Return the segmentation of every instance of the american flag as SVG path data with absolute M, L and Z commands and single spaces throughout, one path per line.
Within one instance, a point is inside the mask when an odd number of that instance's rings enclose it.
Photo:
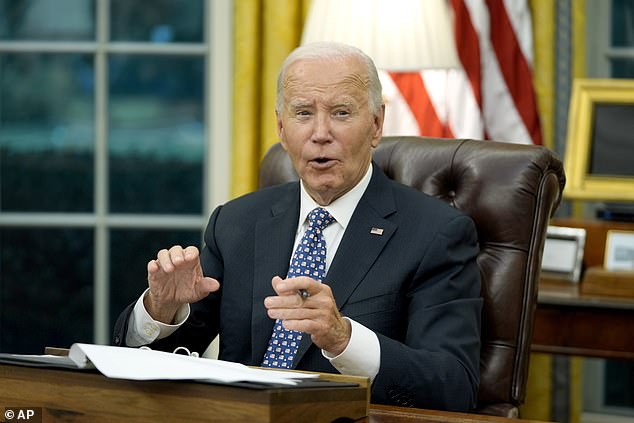
M 384 135 L 420 135 L 453 138 L 472 138 L 541 145 L 542 137 L 535 92 L 532 80 L 533 49 L 530 11 L 526 0 L 450 0 L 454 17 L 454 29 L 458 54 L 462 65 L 460 69 L 399 73 L 380 71 L 386 105 L 386 118 L 384 126 Z

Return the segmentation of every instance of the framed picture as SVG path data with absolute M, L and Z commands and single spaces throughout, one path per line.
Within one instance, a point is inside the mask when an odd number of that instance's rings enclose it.
M 580 279 L 586 238 L 586 230 L 582 228 L 574 228 L 554 226 L 548 226 L 542 259 L 541 271 L 542 275 L 548 278 L 565 280 L 574 283 L 578 283 Z
M 631 138 L 634 133 L 634 79 L 576 79 L 573 84 L 569 113 L 568 128 L 564 163 L 567 180 L 564 195 L 571 199 L 605 201 L 615 201 L 634 200 L 634 167 L 632 163 L 634 148 Z
M 606 270 L 614 271 L 623 270 L 634 270 L 634 231 L 623 231 L 611 230 L 607 232 L 606 244 L 606 248 L 604 256 L 604 266 Z

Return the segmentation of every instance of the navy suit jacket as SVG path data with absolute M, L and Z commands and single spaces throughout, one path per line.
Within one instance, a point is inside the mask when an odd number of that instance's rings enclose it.
M 374 164 L 371 181 L 354 212 L 324 281 L 330 286 L 341 313 L 374 331 L 380 342 L 380 370 L 372 385 L 372 402 L 449 410 L 469 410 L 475 407 L 479 380 L 480 328 L 481 305 L 479 271 L 475 261 L 478 250 L 476 231 L 472 220 L 446 204 L 387 178 Z M 263 304 L 264 298 L 275 294 L 270 281 L 276 274 L 284 278 L 288 269 L 299 217 L 299 182 L 294 182 L 260 190 L 231 201 L 213 211 L 206 229 L 201 259 L 204 274 L 219 279 L 221 286 L 219 291 L 192 305 L 190 317 L 173 335 L 153 343 L 151 348 L 169 350 L 181 345 L 200 352 L 204 351 L 216 334 L 220 334 L 219 359 L 260 366 L 274 324 Z M 296 369 L 336 373 L 335 369 L 310 340 L 310 336 L 304 336 L 294 363 Z M 132 304 L 122 313 L 115 327 L 114 344 L 123 345 Z M 381 235 L 373 233 L 372 228 L 384 229 Z

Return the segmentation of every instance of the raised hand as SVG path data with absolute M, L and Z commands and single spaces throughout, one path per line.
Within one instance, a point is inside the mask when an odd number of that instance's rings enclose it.
M 205 297 L 210 293 L 216 291 L 220 286 L 217 280 L 203 275 L 200 263 L 198 249 L 192 245 L 184 249 L 179 245 L 159 251 L 156 259 L 149 262 L 147 266 L 149 291 L 144 300 L 145 307 L 151 317 L 164 323 L 171 324 L 178 309 L 181 305 L 198 301 Z
M 284 328 L 304 332 L 310 334 L 312 342 L 320 348 L 333 355 L 338 355 L 345 349 L 349 342 L 351 335 L 351 325 L 349 321 L 344 319 L 339 312 L 331 290 L 329 286 L 318 282 L 308 277 L 299 277 L 283 279 L 277 276 L 272 279 L 272 285 L 278 295 L 266 298 L 264 304 L 268 311 L 268 316 L 274 319 L 282 319 Z M 300 290 L 303 290 L 306 294 L 302 296 Z

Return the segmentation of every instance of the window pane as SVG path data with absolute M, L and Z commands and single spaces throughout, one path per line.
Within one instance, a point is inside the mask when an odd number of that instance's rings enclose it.
M 202 234 L 201 230 L 112 230 L 111 234 L 110 271 L 111 284 L 110 305 L 111 327 L 112 329 L 117 318 L 124 308 L 136 300 L 147 287 L 147 263 L 152 259 L 156 258 L 157 252 L 164 248 L 168 249 L 174 245 L 180 245 L 184 247 L 191 245 L 200 247 Z
M 634 168 L 631 163 L 634 155 L 634 145 L 631 141 L 631 135 L 634 131 L 634 104 L 630 105 L 626 104 L 622 105 L 595 103 L 592 132 L 591 153 L 589 159 L 589 170 L 591 175 L 598 176 L 634 177 Z
M 611 73 L 613 78 L 634 78 L 634 58 L 630 59 L 611 59 Z
M 173 42 L 203 42 L 203 0 L 153 0 L 150 8 L 145 0 L 111 0 L 111 38 L 115 41 L 142 41 L 162 43 Z
M 115 212 L 144 213 L 201 213 L 204 139 L 203 134 L 203 57 L 167 57 L 115 55 L 110 58 L 110 100 L 109 104 L 110 122 L 109 140 L 110 166 L 110 211 Z
M 634 15 L 634 3 L 630 0 L 612 0 L 612 24 L 611 45 L 615 47 L 634 47 L 634 21 L 632 18 Z
M 0 39 L 11 40 L 91 40 L 95 39 L 94 10 L 94 0 L 0 0 Z
M 93 67 L 92 56 L 76 54 L 21 54 L 6 53 L 0 56 L 0 211 L 60 211 L 72 212 L 93 210 L 93 160 L 94 144 Z
M 604 404 L 607 406 L 634 408 L 634 363 L 630 362 L 614 360 L 605 360 L 605 371 L 604 384 L 605 388 L 604 399 Z
M 93 308 L 93 231 L 85 229 L 13 228 L 1 228 L 0 233 L 0 328 L 0 352 L 42 354 L 46 346 L 68 347 L 74 342 L 92 342 Z

